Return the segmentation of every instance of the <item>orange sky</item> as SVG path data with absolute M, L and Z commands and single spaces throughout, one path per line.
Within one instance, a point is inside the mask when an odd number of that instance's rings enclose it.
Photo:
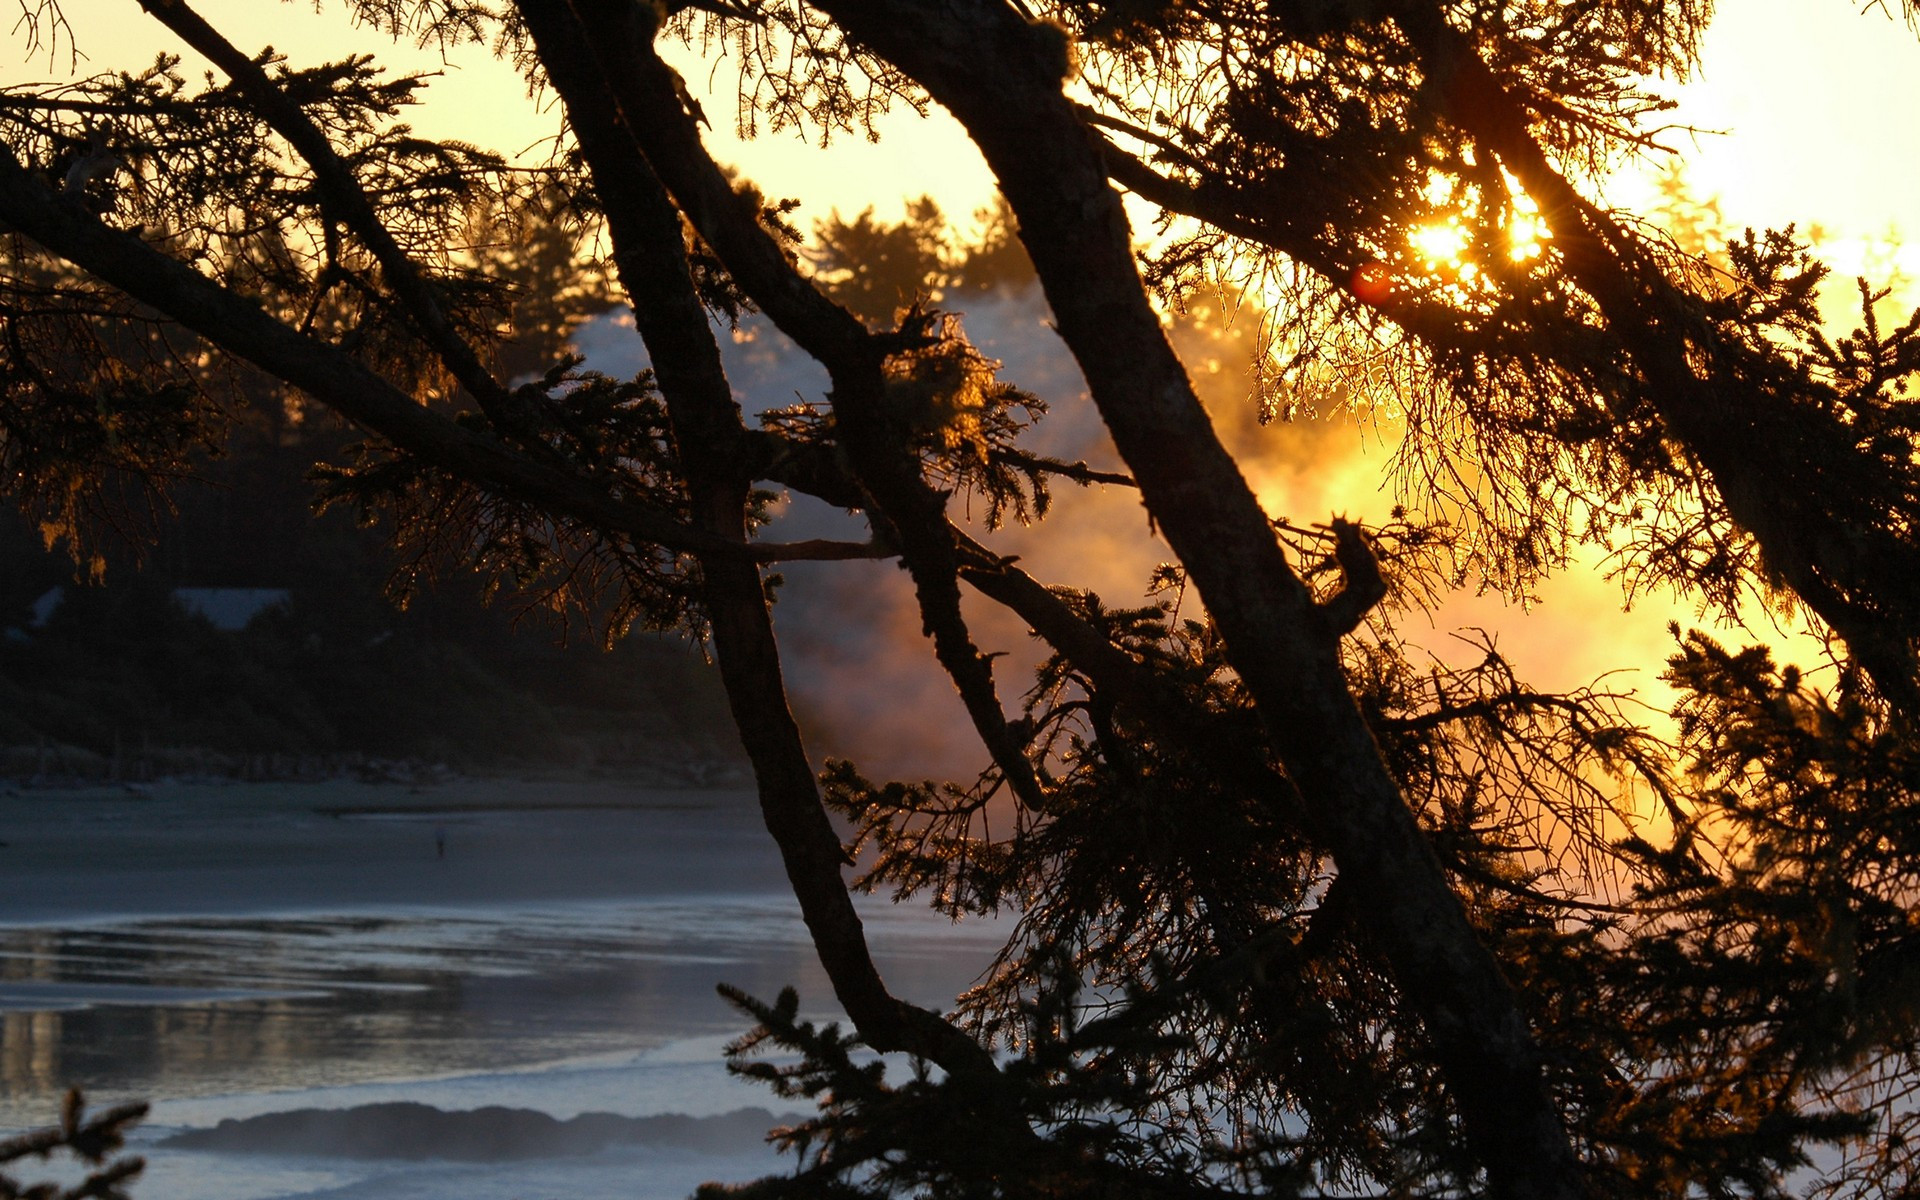
M 1843 274 L 1858 270 L 1875 244 L 1920 226 L 1920 37 L 1877 9 L 1859 13 L 1849 0 L 1740 0 L 1720 6 L 1696 80 L 1673 89 L 1682 106 L 1672 119 L 1724 134 L 1669 133 L 1663 140 L 1682 155 L 1696 196 L 1718 196 L 1734 224 L 1819 223 L 1828 232 L 1827 250 Z M 771 195 L 803 198 L 803 226 L 835 208 L 849 214 L 871 204 L 884 216 L 897 214 L 904 196 L 931 193 L 955 217 L 964 218 L 992 194 L 979 160 L 951 120 L 895 114 L 878 146 L 842 136 L 827 153 L 790 134 L 741 143 L 731 135 L 730 73 L 723 67 L 711 75 L 684 56 L 683 68 L 694 88 L 710 84 L 716 154 L 743 167 Z M 1541 686 L 1572 686 L 1623 663 L 1657 664 L 1664 655 L 1669 605 L 1653 602 L 1623 617 L 1619 587 L 1590 565 L 1547 582 L 1536 617 L 1523 621 L 1493 598 L 1464 597 L 1446 608 L 1425 640 L 1444 648 L 1450 631 L 1464 625 L 1499 626 L 1504 645 Z M 457 136 L 518 152 L 552 132 L 557 118 L 529 103 L 520 80 L 478 47 L 454 54 L 411 121 L 424 134 Z M 309 3 L 266 0 L 201 0 L 200 9 L 244 49 L 271 45 L 311 63 L 355 50 L 372 50 L 396 66 L 439 67 L 439 58 L 350 28 L 332 1 L 317 15 Z M 1355 453 L 1332 469 L 1257 479 L 1268 504 L 1301 520 L 1323 519 L 1334 509 L 1376 516 L 1388 502 L 1373 488 L 1371 462 Z M 133 66 L 172 46 L 171 38 L 131 0 L 62 0 L 90 66 Z M 26 57 L 18 36 L 0 80 L 17 82 L 65 72 L 68 47 Z M 1649 172 L 1626 172 L 1607 184 L 1607 199 L 1628 208 L 1647 201 Z M 1920 279 L 1920 245 L 1899 250 L 1899 265 Z
M 1737 0 L 1722 5 L 1710 29 L 1700 76 L 1676 92 L 1684 104 L 1674 119 L 1727 135 L 1692 137 L 1676 131 L 1664 140 L 1684 157 L 1701 195 L 1720 195 L 1737 222 L 1818 221 L 1843 236 L 1872 238 L 1920 220 L 1920 38 L 1876 8 L 1860 13 L 1850 0 Z M 772 194 L 799 196 L 816 215 L 835 207 L 853 213 L 868 204 L 897 213 L 904 194 L 932 193 L 955 215 L 966 215 L 991 196 L 978 156 L 943 114 L 925 122 L 905 112 L 888 122 L 880 145 L 841 137 L 828 155 L 790 135 L 740 144 L 730 134 L 729 73 L 723 68 L 710 79 L 699 69 L 686 71 L 692 85 L 713 84 L 716 153 L 741 165 Z M 423 133 L 461 136 L 508 151 L 518 151 L 551 132 L 553 118 L 528 105 L 520 81 L 478 47 L 457 52 L 412 121 Z M 202 0 L 198 8 L 244 49 L 272 45 L 300 61 L 318 61 L 354 50 L 374 50 L 385 61 L 418 68 L 439 66 L 439 54 L 400 47 L 346 25 L 339 3 L 325 2 L 318 14 L 306 0 Z M 131 0 L 61 0 L 90 64 L 117 67 L 147 61 L 173 40 Z M 15 81 L 52 75 L 46 51 L 27 57 L 16 33 L 0 79 Z M 1609 191 L 1622 204 L 1638 203 L 1646 191 L 1625 178 Z M 68 60 L 64 44 L 51 60 L 63 74 Z

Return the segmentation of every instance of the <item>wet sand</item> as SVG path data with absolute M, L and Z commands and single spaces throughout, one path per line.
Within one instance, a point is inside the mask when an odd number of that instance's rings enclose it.
M 428 787 L 365 784 L 155 785 L 151 788 L 15 789 L 0 793 L 0 923 L 41 925 L 122 917 L 323 911 L 716 893 L 784 895 L 784 878 L 750 792 L 649 789 L 608 783 L 456 782 Z
M 641 1118 L 674 1111 L 708 1117 L 776 1099 L 724 1075 L 719 1046 L 750 1023 L 713 993 L 723 980 L 766 997 L 793 983 L 810 1014 L 836 1015 L 751 795 L 739 792 L 670 792 L 605 784 L 452 783 L 427 789 L 357 784 L 232 786 L 0 796 L 0 1036 L 0 1128 L 45 1123 L 66 1085 L 81 1084 L 99 1104 L 136 1096 L 158 1101 L 145 1141 L 154 1165 L 139 1197 L 304 1195 L 294 1179 L 312 1177 L 315 1195 L 434 1194 L 430 1174 L 368 1176 L 303 1159 L 234 1173 L 224 1155 L 152 1148 L 165 1135 L 260 1113 L 395 1102 L 426 1103 L 454 1112 L 507 1103 L 565 1120 L 591 1110 Z M 989 963 L 998 937 L 989 927 L 954 928 L 929 912 L 865 905 L 874 947 L 902 994 L 944 1006 Z M 772 1166 L 765 1154 L 707 1161 L 680 1153 L 676 1168 L 648 1179 L 731 1177 Z M 582 1197 L 627 1178 L 599 1156 L 568 1168 Z

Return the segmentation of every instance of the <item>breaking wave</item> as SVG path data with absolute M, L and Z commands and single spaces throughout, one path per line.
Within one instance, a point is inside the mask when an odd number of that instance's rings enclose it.
M 726 1153 L 759 1148 L 771 1128 L 800 1118 L 778 1118 L 765 1108 L 749 1107 L 706 1118 L 674 1113 L 632 1118 L 603 1112 L 584 1113 L 565 1121 L 539 1111 L 495 1106 L 452 1112 L 421 1103 L 391 1102 L 341 1109 L 300 1109 L 222 1121 L 212 1128 L 180 1132 L 159 1143 L 165 1147 L 233 1153 L 391 1160 L 443 1160 L 484 1162 L 591 1155 L 612 1147 L 632 1145 L 670 1146 L 708 1153 Z

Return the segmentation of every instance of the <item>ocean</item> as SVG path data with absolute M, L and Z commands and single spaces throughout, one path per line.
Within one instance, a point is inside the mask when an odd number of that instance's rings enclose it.
M 725 1072 L 723 1047 L 752 1023 L 714 992 L 724 982 L 769 999 L 790 984 L 816 1019 L 839 1017 L 749 793 L 652 790 L 608 784 L 454 781 L 421 789 L 396 784 L 164 785 L 144 789 L 20 790 L 0 800 L 0 1130 L 52 1123 L 66 1087 L 83 1087 L 91 1108 L 136 1098 L 154 1104 L 132 1147 L 149 1161 L 135 1200 L 524 1198 L 681 1197 L 705 1180 L 740 1182 L 787 1166 L 764 1143 L 765 1130 L 797 1117 L 790 1104 Z M 929 911 L 874 902 L 862 906 L 877 957 L 900 995 L 943 1008 L 982 975 L 1005 933 L 984 922 L 956 925 Z M 31 1161 L 11 1173 L 37 1178 Z

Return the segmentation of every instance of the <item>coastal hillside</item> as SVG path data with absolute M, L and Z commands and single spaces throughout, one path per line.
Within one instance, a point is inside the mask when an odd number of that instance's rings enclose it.
M 272 460 L 316 451 L 304 438 L 265 438 L 207 466 L 205 478 L 176 490 L 177 513 L 156 521 L 157 545 L 142 555 L 108 553 L 98 580 L 88 580 L 63 550 L 47 550 L 25 520 L 0 513 L 0 779 L 23 781 L 197 777 L 269 778 L 502 771 L 612 774 L 661 783 L 728 783 L 743 778 L 744 765 L 712 667 L 687 640 L 635 632 L 607 647 L 592 614 L 574 613 L 564 624 L 507 597 L 485 604 L 476 580 L 451 572 L 417 586 L 402 607 L 389 593 L 393 561 L 377 530 L 362 529 L 344 512 L 312 516 L 309 492 Z

